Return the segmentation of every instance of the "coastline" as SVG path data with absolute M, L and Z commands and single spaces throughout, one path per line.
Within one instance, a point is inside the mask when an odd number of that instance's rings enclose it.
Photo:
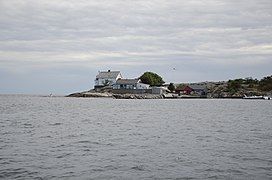
M 105 98 L 122 99 L 162 99 L 164 98 L 163 95 L 145 94 L 115 94 L 107 92 L 76 92 L 78 93 L 73 93 L 66 96 L 67 97 L 75 97 L 92 98 Z
M 136 94 L 128 93 L 120 94 L 109 92 L 97 92 L 94 90 L 89 90 L 91 91 L 86 91 L 73 93 L 65 96 L 66 97 L 86 98 L 103 98 L 122 99 L 237 99 L 254 100 L 258 99 L 263 100 L 271 100 L 271 97 L 269 96 L 232 96 L 218 97 L 208 96 L 188 95 L 180 95 L 173 93 L 153 94 L 148 93 Z
M 150 83 L 143 84 L 140 79 L 125 79 L 113 77 L 111 82 L 115 82 L 116 83 L 106 85 L 102 83 L 98 84 L 99 77 L 101 76 L 101 81 L 109 77 L 114 74 L 121 75 L 120 71 L 112 71 L 108 70 L 107 72 L 100 72 L 97 76 L 96 84 L 94 88 L 86 91 L 73 93 L 66 96 L 67 97 L 82 97 L 103 98 L 126 99 L 206 99 L 265 99 L 270 100 L 272 97 L 272 88 L 271 84 L 272 76 L 264 77 L 263 79 L 259 80 L 251 78 L 237 79 L 232 80 L 215 82 L 209 81 L 202 82 L 196 83 L 184 83 L 176 84 L 172 83 L 155 86 L 151 86 Z
M 142 94 L 116 94 L 108 92 L 97 92 L 89 91 L 86 91 L 82 92 L 78 92 L 70 94 L 64 97 L 68 97 L 87 98 L 103 98 L 122 99 L 243 99 L 243 97 L 212 97 L 202 96 L 184 95 L 178 96 L 178 95 L 173 93 L 159 94 L 150 94 L 146 93 Z

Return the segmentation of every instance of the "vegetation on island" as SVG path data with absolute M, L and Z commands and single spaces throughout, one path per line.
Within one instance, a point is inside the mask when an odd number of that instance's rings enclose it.
M 272 76 L 269 76 L 265 77 L 259 81 L 259 80 L 251 78 L 251 77 L 243 79 L 242 78 L 233 80 L 230 80 L 229 79 L 227 88 L 230 93 L 235 93 L 242 89 L 247 88 L 247 89 L 263 91 L 271 91 L 272 89 Z
M 252 77 L 234 79 L 232 80 L 217 82 L 210 82 L 196 83 L 182 84 L 178 84 L 170 83 L 168 86 L 168 90 L 174 94 L 176 89 L 182 89 L 186 87 L 187 85 L 194 84 L 202 85 L 207 88 L 207 92 L 205 93 L 208 97 L 223 98 L 239 98 L 244 96 L 245 95 L 267 95 L 272 94 L 272 75 L 270 75 L 259 80 L 255 78 L 254 80 Z M 164 84 L 162 77 L 155 73 L 151 72 L 145 72 L 139 79 L 144 83 L 148 84 L 152 86 L 160 86 Z
M 176 88 L 175 87 L 174 83 L 170 83 L 168 87 L 168 89 L 172 92 L 174 92 Z
M 151 72 L 146 72 L 142 75 L 141 75 L 139 79 L 140 79 L 142 83 L 148 84 L 152 86 L 160 86 L 164 84 L 165 83 L 162 78 L 162 77 L 155 73 Z
M 259 80 L 257 79 L 253 79 L 252 77 L 235 79 L 226 81 L 212 82 L 187 83 L 183 83 L 177 84 L 171 83 L 166 86 L 163 81 L 162 77 L 155 73 L 151 72 L 145 72 L 139 79 L 144 83 L 153 86 L 161 86 L 168 87 L 169 91 L 165 91 L 166 95 L 171 91 L 170 95 L 173 93 L 187 95 L 184 89 L 188 86 L 197 87 L 199 92 L 201 88 L 205 88 L 205 94 L 200 94 L 196 90 L 194 93 L 194 90 L 188 94 L 191 97 L 196 97 L 219 98 L 241 98 L 245 95 L 250 96 L 267 96 L 272 97 L 272 75 L 263 78 Z M 107 81 L 105 82 L 105 86 L 98 90 L 93 89 L 79 93 L 73 93 L 68 96 L 75 97 L 105 97 L 126 98 L 142 99 L 149 98 L 163 98 L 162 95 L 147 96 L 147 94 L 142 94 L 138 96 L 134 94 L 129 94 L 125 96 L 120 95 L 120 97 L 118 95 L 114 96 L 112 92 L 112 88 L 108 86 L 109 82 Z
M 261 80 L 255 79 L 251 78 L 253 77 L 235 79 L 233 80 L 229 80 L 226 82 L 209 83 L 209 87 L 208 88 L 210 93 L 212 97 L 240 97 L 244 95 L 261 95 L 268 94 L 272 92 L 272 75 L 262 78 Z
M 270 76 L 265 77 L 258 82 L 258 86 L 260 90 L 265 91 L 272 91 L 272 75 Z

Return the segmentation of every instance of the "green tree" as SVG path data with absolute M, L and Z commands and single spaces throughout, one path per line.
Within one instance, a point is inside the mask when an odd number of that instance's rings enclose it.
M 258 80 L 256 79 L 251 78 L 253 77 L 247 77 L 246 79 L 245 77 L 245 82 L 243 83 L 251 85 L 259 83 L 258 82 Z
M 272 75 L 270 76 L 265 77 L 259 81 L 259 89 L 263 91 L 271 91 L 272 89 Z
M 229 80 L 227 86 L 227 90 L 232 94 L 236 93 L 241 87 L 242 82 L 243 84 L 243 79 L 237 79 L 233 80 Z
M 148 84 L 152 86 L 162 86 L 160 85 L 164 84 L 164 82 L 162 78 L 162 77 L 155 73 L 151 72 L 146 72 L 139 78 L 143 83 Z
M 175 91 L 175 87 L 173 83 L 170 83 L 168 87 L 168 88 L 171 92 Z

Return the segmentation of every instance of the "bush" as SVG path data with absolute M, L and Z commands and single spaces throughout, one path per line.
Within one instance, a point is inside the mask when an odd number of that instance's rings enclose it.
M 244 83 L 247 84 L 251 85 L 258 84 L 258 80 L 256 79 L 251 78 L 253 77 L 247 77 L 249 78 L 245 78 Z
M 236 79 L 234 80 L 229 80 L 227 86 L 227 88 L 230 93 L 234 93 L 238 91 L 241 87 L 242 82 L 243 83 L 242 79 Z
M 171 84 L 168 86 L 168 88 L 171 92 L 175 91 L 175 87 L 173 83 L 169 83 Z
M 271 91 L 272 89 L 272 75 L 270 76 L 265 77 L 259 81 L 259 89 L 263 91 Z
M 164 84 L 164 82 L 162 78 L 162 77 L 155 73 L 151 72 L 146 72 L 139 78 L 143 83 L 148 84 L 152 86 L 162 86 L 160 85 Z

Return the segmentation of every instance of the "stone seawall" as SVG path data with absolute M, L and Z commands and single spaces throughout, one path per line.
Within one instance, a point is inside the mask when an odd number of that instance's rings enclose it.
M 161 95 L 145 94 L 113 94 L 113 97 L 117 99 L 161 99 L 164 97 Z

